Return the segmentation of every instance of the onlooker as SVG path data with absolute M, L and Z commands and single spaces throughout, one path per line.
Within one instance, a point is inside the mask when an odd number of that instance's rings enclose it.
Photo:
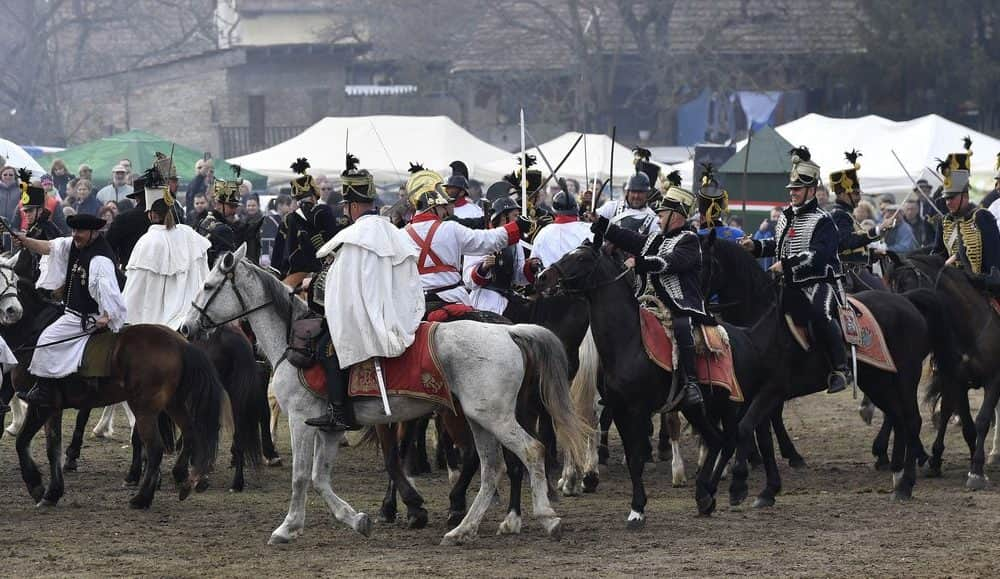
M 208 194 L 209 188 L 214 186 L 214 162 L 210 159 L 201 159 L 196 162 L 195 167 L 196 175 L 189 184 L 186 193 L 184 206 L 186 215 L 191 215 L 194 210 L 194 197 L 198 194 Z
M 93 171 L 91 167 L 87 164 L 81 164 L 78 168 L 77 177 L 82 179 L 86 179 L 91 182 L 93 178 Z
M 45 203 L 45 208 L 50 213 L 52 222 L 58 229 L 64 233 L 68 233 L 68 229 L 66 226 L 64 217 L 60 208 L 63 202 L 62 197 L 55 186 L 54 179 L 49 175 L 43 175 L 40 181 L 42 187 L 46 194 Z
M 249 192 L 246 197 L 244 197 L 245 202 L 244 217 L 247 221 L 254 221 L 262 219 L 259 203 L 259 197 Z
M 876 223 L 875 209 L 871 202 L 862 199 L 854 209 L 853 213 L 855 220 L 860 223 L 866 220 L 870 220 L 874 223 Z
M 740 217 L 736 216 L 731 216 L 727 224 L 729 226 L 738 229 L 743 230 L 743 221 Z
M 128 179 L 129 171 L 125 166 L 118 164 L 112 170 L 112 181 L 97 193 L 97 198 L 102 204 L 111 201 L 116 203 L 127 198 L 127 196 L 133 193 L 133 187 L 128 184 Z
M 914 238 L 911 227 L 906 221 L 897 219 L 894 227 L 886 231 L 883 238 L 887 250 L 892 251 L 900 255 L 908 254 L 917 248 L 917 244 Z M 884 197 L 882 200 L 881 207 L 883 222 L 887 219 L 895 218 L 899 208 L 894 204 L 888 203 Z
M 206 193 L 199 193 L 194 196 L 192 210 L 188 212 L 186 221 L 188 226 L 195 227 L 207 214 L 209 207 Z
M 102 208 L 102 204 L 96 195 L 93 195 L 93 189 L 90 181 L 86 179 L 80 178 L 77 181 L 71 206 L 74 210 L 74 214 L 86 214 L 98 216 Z
M 102 231 L 107 231 L 116 214 L 116 207 L 113 202 L 107 204 L 102 207 L 98 215 L 101 219 L 105 221 L 105 225 L 102 229 Z
M 320 192 L 320 202 L 326 204 L 330 204 L 329 200 L 334 191 L 335 187 L 334 183 L 330 180 L 325 178 L 322 182 L 317 182 Z
M 816 188 L 816 192 L 815 196 L 817 200 L 819 207 L 825 210 L 831 206 L 828 189 L 824 186 L 821 185 Z
M 106 209 L 112 213 L 111 217 L 112 221 L 114 217 L 118 215 L 119 211 L 119 207 L 118 204 L 112 201 L 108 201 L 110 202 L 105 203 L 102 207 L 101 213 L 103 214 Z M 123 202 L 128 200 L 126 198 Z
M 775 228 L 777 221 L 781 214 L 782 210 L 780 207 L 773 207 L 768 218 L 762 221 L 757 230 L 752 236 L 754 240 L 758 240 L 773 239 L 775 235 Z M 757 259 L 763 269 L 768 270 L 775 260 L 774 256 Z
M 910 198 L 904 205 L 901 213 L 904 221 L 909 225 L 917 247 L 927 247 L 933 245 L 935 240 L 935 229 L 924 217 L 920 215 L 920 203 L 915 199 Z
M 52 178 L 55 187 L 61 197 L 65 197 L 68 183 L 76 176 L 70 173 L 63 160 L 58 158 L 53 160 L 49 172 Z
M 20 222 L 19 215 L 19 205 L 21 201 L 21 191 L 18 180 L 17 171 L 14 167 L 5 164 L 0 171 L 0 216 L 12 227 L 17 227 Z

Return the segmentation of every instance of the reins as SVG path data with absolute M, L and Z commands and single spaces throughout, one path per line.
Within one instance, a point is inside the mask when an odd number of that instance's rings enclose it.
M 246 302 L 243 296 L 234 280 L 235 276 L 235 264 L 232 269 L 226 273 L 222 282 L 215 288 L 203 306 L 199 306 L 196 302 L 192 302 L 192 306 L 203 320 L 202 329 L 207 330 L 212 330 L 240 319 L 250 314 L 264 309 L 274 304 L 274 300 L 270 299 L 257 306 L 247 307 Z M 227 282 L 232 284 L 234 293 L 243 311 L 224 320 L 216 322 L 208 313 L 208 309 L 217 296 L 221 293 L 222 289 L 226 286 Z
M 631 268 L 626 267 L 616 276 L 610 279 L 597 282 L 591 285 L 587 283 L 594 277 L 598 269 L 598 261 L 594 265 L 588 272 L 572 276 L 565 276 L 564 273 L 558 263 L 551 266 L 559 275 L 559 280 L 557 284 L 557 290 L 564 294 L 581 294 L 614 284 L 621 280 L 632 271 Z M 572 282 L 583 278 L 584 284 L 580 287 L 568 287 L 565 282 Z

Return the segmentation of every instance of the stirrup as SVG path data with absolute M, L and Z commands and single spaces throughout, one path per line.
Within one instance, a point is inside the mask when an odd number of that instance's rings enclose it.
M 307 419 L 304 421 L 306 425 L 318 428 L 325 431 L 332 432 L 336 432 L 352 430 L 358 429 L 349 423 L 344 415 L 343 409 L 338 409 L 332 405 L 328 405 L 326 413 L 318 417 Z

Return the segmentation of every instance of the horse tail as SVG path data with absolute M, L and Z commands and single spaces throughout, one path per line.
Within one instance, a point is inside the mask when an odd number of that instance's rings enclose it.
M 225 393 L 214 366 L 204 351 L 191 344 L 183 344 L 183 369 L 178 392 L 182 397 L 183 403 L 191 424 L 192 440 L 184 439 L 184 446 L 191 446 L 193 466 L 201 473 L 208 473 L 215 461 L 219 443 L 222 414 L 225 407 Z
M 937 371 L 927 388 L 926 399 L 929 403 L 936 403 L 941 396 L 943 387 L 958 370 L 962 356 L 956 344 L 956 337 L 949 322 L 947 311 L 941 299 L 936 292 L 927 288 L 919 288 L 908 291 L 903 294 L 923 315 L 928 326 L 928 332 Z
M 225 389 L 230 399 L 234 424 L 234 441 L 243 452 L 245 460 L 254 466 L 259 465 L 262 454 L 261 434 L 259 425 L 263 419 L 261 411 L 266 405 L 266 401 L 262 406 L 261 399 L 266 400 L 266 385 L 262 385 L 252 345 L 242 332 L 226 326 L 221 332 L 221 345 L 229 360 L 229 372 L 223 377 Z
M 536 372 L 539 378 L 539 388 L 542 404 L 552 419 L 558 442 L 563 448 L 567 456 L 576 464 L 582 464 L 586 456 L 588 436 L 591 430 L 587 423 L 574 411 L 569 391 L 568 362 L 563 344 L 552 332 L 540 326 L 525 324 L 519 324 L 508 328 L 511 337 L 520 349 L 525 359 L 526 375 Z
M 592 427 L 596 427 L 596 400 L 598 380 L 600 369 L 600 357 L 592 333 L 592 329 L 589 328 L 578 350 L 579 362 L 578 370 L 571 383 L 571 394 L 575 410 L 578 415 L 587 418 Z

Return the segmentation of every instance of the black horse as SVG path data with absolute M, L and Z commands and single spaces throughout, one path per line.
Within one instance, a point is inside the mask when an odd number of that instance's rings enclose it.
M 606 405 L 611 408 L 614 421 L 621 435 L 632 483 L 631 511 L 626 526 L 631 529 L 641 528 L 645 522 L 646 495 L 642 478 L 646 458 L 651 452 L 648 434 L 651 415 L 671 404 L 671 398 L 677 398 L 672 387 L 672 375 L 649 360 L 641 341 L 639 307 L 633 287 L 626 278 L 629 272 L 589 243 L 585 243 L 545 270 L 536 281 L 536 289 L 545 292 L 557 291 L 581 294 L 588 301 L 591 327 L 603 370 L 603 386 L 600 393 Z M 702 514 L 712 514 L 716 505 L 712 471 L 722 446 L 722 435 L 698 408 L 682 412 L 696 430 L 702 435 L 708 447 L 707 459 L 699 470 L 695 491 L 698 510 Z M 746 349 L 746 345 L 733 343 L 734 354 Z M 739 376 L 743 362 L 737 360 L 737 372 Z
M 953 367 L 937 362 L 935 379 L 928 385 L 927 399 L 932 402 L 940 401 L 937 436 L 933 445 L 927 476 L 940 476 L 944 449 L 944 438 L 948 421 L 956 411 L 962 419 L 964 437 L 970 449 L 970 468 L 965 486 L 974 490 L 985 488 L 987 481 L 984 471 L 985 459 L 985 442 L 1000 393 L 1000 316 L 993 310 L 984 294 L 974 287 L 969 278 L 960 270 L 946 266 L 943 258 L 935 255 L 912 255 L 906 258 L 895 258 L 889 270 L 890 287 L 895 291 L 905 291 L 914 288 L 928 288 L 948 304 L 949 324 L 960 351 L 964 353 L 961 364 Z M 976 387 L 985 387 L 984 401 L 973 423 L 969 405 L 968 390 Z
M 754 396 L 740 422 L 741 444 L 733 474 L 730 502 L 739 503 L 746 495 L 748 434 L 757 425 L 766 424 L 773 412 L 787 399 L 818 392 L 824 389 L 830 364 L 817 350 L 803 351 L 786 325 L 780 306 L 782 286 L 760 268 L 756 260 L 735 243 L 722 240 L 709 240 L 706 259 L 709 265 L 709 287 L 727 307 L 723 312 L 724 320 L 732 316 L 757 320 L 750 332 L 757 347 L 769 342 L 768 355 L 779 361 L 772 376 Z M 919 439 L 921 419 L 916 395 L 924 358 L 933 351 L 938 363 L 946 366 L 956 363 L 958 355 L 954 348 L 942 303 L 929 291 L 913 291 L 902 296 L 882 291 L 865 291 L 855 295 L 878 320 L 897 368 L 896 374 L 861 363 L 856 378 L 859 386 L 886 415 L 894 429 L 895 437 L 891 465 L 896 499 L 910 498 L 915 481 L 915 464 L 923 449 Z M 767 488 L 758 498 L 757 505 L 770 504 L 781 485 L 777 469 L 767 469 Z M 757 430 L 757 441 L 763 455 L 770 444 L 770 432 Z

